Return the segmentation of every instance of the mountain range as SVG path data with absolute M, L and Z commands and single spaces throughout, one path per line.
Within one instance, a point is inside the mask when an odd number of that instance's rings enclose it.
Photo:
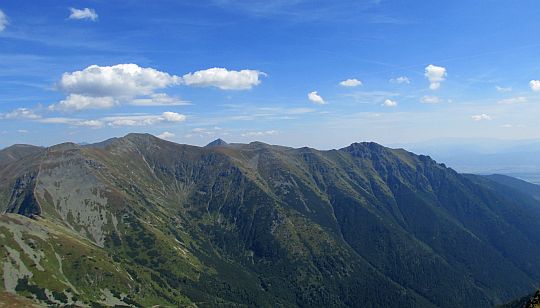
M 536 139 L 524 140 L 504 140 L 480 138 L 470 139 L 449 138 L 447 139 L 438 139 L 418 143 L 404 144 L 396 144 L 396 146 L 405 148 L 414 152 L 426 154 L 460 172 L 480 174 L 490 174 L 497 173 L 519 178 L 536 184 L 540 184 L 540 140 Z
M 321 151 L 309 148 L 291 148 L 255 142 L 248 144 L 231 144 L 218 140 L 204 147 L 177 144 L 145 134 L 130 134 L 95 144 L 81 145 L 66 143 L 45 148 L 18 144 L 0 151 L 0 220 L 1 302 L 23 305 L 42 304 L 53 306 L 146 306 L 255 307 L 492 307 L 532 293 L 540 284 L 540 196 L 538 186 L 505 176 L 482 176 L 458 173 L 428 157 L 371 143 L 356 143 L 338 150 Z

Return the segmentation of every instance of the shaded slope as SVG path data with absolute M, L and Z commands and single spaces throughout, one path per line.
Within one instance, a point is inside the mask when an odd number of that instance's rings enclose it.
M 508 176 L 495 174 L 493 175 L 484 176 L 491 180 L 503 185 L 508 186 L 517 190 L 523 193 L 531 196 L 536 199 L 540 201 L 540 186 L 535 184 L 530 183 L 525 181 Z

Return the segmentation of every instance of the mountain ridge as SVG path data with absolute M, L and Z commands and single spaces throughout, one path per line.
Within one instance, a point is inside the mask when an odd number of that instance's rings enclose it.
M 0 170 L 0 200 L 4 210 L 56 223 L 95 245 L 97 254 L 107 253 L 101 258 L 138 277 L 128 284 L 103 283 L 102 289 L 127 296 L 113 296 L 116 300 L 134 302 L 140 305 L 182 303 L 187 304 L 216 303 L 297 306 L 354 306 L 359 303 L 376 306 L 466 306 L 487 307 L 531 292 L 540 281 L 540 263 L 529 255 L 540 253 L 540 248 L 533 244 L 540 238 L 532 230 L 540 225 L 540 208 L 534 199 L 512 189 L 524 205 L 517 204 L 497 193 L 491 180 L 461 175 L 426 156 L 416 155 L 401 149 L 389 149 L 374 143 L 355 143 L 338 150 L 319 151 L 311 148 L 292 148 L 256 143 L 211 147 L 181 145 L 146 134 L 131 134 L 92 145 L 64 144 L 48 148 L 32 156 L 24 156 Z M 31 278 L 16 282 L 23 295 L 37 287 L 69 295 L 74 293 Z M 103 302 L 110 297 L 106 291 L 92 291 L 86 287 L 86 293 L 77 294 L 87 303 Z M 128 279 L 119 272 L 112 281 Z M 76 265 L 67 257 L 64 267 Z M 149 285 L 145 290 L 132 289 L 138 285 Z M 526 223 L 522 227 L 515 224 L 520 218 Z M 68 255 L 59 248 L 55 253 Z M 517 255 L 516 248 L 526 256 Z M 76 275 L 69 280 L 79 281 Z

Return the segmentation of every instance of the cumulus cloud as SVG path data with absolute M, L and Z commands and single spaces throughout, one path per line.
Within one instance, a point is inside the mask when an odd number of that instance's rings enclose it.
M 212 68 L 208 69 L 186 74 L 183 77 L 184 84 L 189 86 L 208 87 L 216 87 L 223 90 L 247 90 L 261 83 L 260 76 L 266 76 L 265 73 L 255 70 L 242 70 L 240 71 L 228 70 L 224 68 Z
M 529 83 L 529 85 L 532 91 L 540 91 L 540 80 L 531 80 Z
M 53 111 L 54 110 L 66 111 L 73 110 L 96 109 L 105 109 L 113 107 L 118 104 L 118 101 L 113 98 L 108 96 L 102 97 L 95 97 L 87 96 L 76 94 L 70 94 L 66 99 L 62 100 L 58 103 L 49 106 L 49 110 Z
M 70 8 L 71 13 L 69 17 L 69 19 L 83 20 L 87 20 L 96 21 L 98 17 L 94 9 L 86 8 L 82 9 Z
M 152 95 L 154 90 L 163 88 L 180 83 L 180 78 L 176 76 L 150 68 L 144 68 L 134 64 L 119 64 L 112 66 L 104 66 L 92 65 L 81 71 L 77 71 L 70 73 L 64 73 L 58 85 L 59 89 L 68 93 L 94 97 L 103 97 L 107 96 L 114 97 L 132 97 L 140 95 Z
M 175 123 L 182 122 L 186 120 L 186 116 L 185 115 L 173 112 L 165 112 L 160 115 L 140 115 L 118 116 L 102 118 L 104 122 L 111 126 L 148 126 L 153 125 L 164 122 L 171 122 Z
M 382 105 L 386 107 L 396 107 L 398 105 L 397 101 L 389 99 L 386 99 L 383 103 Z
M 471 119 L 475 121 L 481 121 L 492 120 L 492 117 L 486 114 L 478 114 L 480 115 L 475 115 L 471 116 Z
M 60 102 L 51 106 L 50 110 L 74 110 L 110 108 L 120 104 L 129 104 L 141 106 L 171 106 L 186 105 L 190 103 L 163 93 L 155 93 L 160 89 L 182 84 L 189 86 L 212 86 L 227 90 L 240 90 L 249 89 L 262 81 L 258 78 L 266 74 L 253 70 L 231 71 L 221 68 L 215 68 L 188 74 L 181 77 L 154 69 L 141 67 L 136 64 L 119 64 L 111 66 L 104 66 L 92 65 L 80 71 L 64 73 L 55 87 L 69 95 Z
M 525 97 L 515 97 L 511 98 L 505 99 L 498 101 L 498 104 L 503 104 L 507 105 L 523 103 L 527 102 L 527 98 Z
M 243 137 L 256 137 L 272 135 L 275 135 L 279 132 L 275 130 L 269 130 L 267 131 L 254 131 L 243 133 L 240 135 Z
M 50 110 L 63 110 L 104 109 L 113 107 L 127 101 L 136 105 L 181 105 L 182 101 L 162 93 L 154 93 L 155 90 L 164 88 L 181 83 L 181 78 L 152 68 L 144 68 L 134 64 L 120 64 L 112 66 L 104 66 L 92 65 L 82 70 L 63 74 L 56 87 L 69 95 L 58 103 L 50 106 Z
M 158 135 L 157 136 L 157 137 L 165 140 L 168 140 L 175 137 L 175 134 L 167 131 L 166 131 Z
M 133 99 L 129 104 L 140 106 L 170 106 L 189 105 L 190 102 L 182 100 L 176 97 L 172 97 L 164 93 L 155 93 L 157 94 L 152 94 L 147 97 Z
M 313 91 L 309 93 L 308 94 L 308 99 L 312 102 L 316 104 L 326 104 L 325 100 L 319 95 L 317 91 Z
M 0 115 L 0 118 L 8 119 L 12 120 L 21 119 L 28 119 L 33 120 L 41 118 L 41 116 L 37 114 L 32 110 L 27 108 L 18 108 L 6 114 L 2 115 Z
M 512 90 L 512 88 L 510 87 L 505 87 L 497 86 L 495 87 L 498 92 L 503 93 L 511 92 Z
M 348 80 L 341 81 L 340 84 L 341 86 L 346 87 L 354 87 L 361 86 L 363 82 L 357 79 L 346 79 Z
M 0 12 L 0 32 L 1 32 L 5 29 L 8 24 L 8 20 L 6 15 L 5 14 L 1 9 Z
M 425 68 L 425 76 L 428 80 L 430 84 L 430 88 L 431 90 L 435 90 L 440 88 L 441 84 L 445 79 L 447 74 L 446 69 L 445 67 L 436 66 L 431 64 Z
M 165 121 L 172 122 L 180 122 L 185 121 L 186 117 L 185 115 L 173 112 L 164 112 L 162 115 L 162 116 Z
M 436 96 L 425 95 L 420 99 L 421 103 L 428 104 L 437 104 L 443 102 L 441 101 L 443 100 Z
M 390 83 L 399 84 L 410 84 L 410 79 L 408 77 L 404 76 L 400 76 L 400 77 L 389 79 Z

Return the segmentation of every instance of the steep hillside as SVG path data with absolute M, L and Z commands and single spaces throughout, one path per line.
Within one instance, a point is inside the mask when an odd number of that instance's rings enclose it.
M 508 186 L 523 193 L 531 196 L 536 199 L 540 201 L 540 185 L 530 183 L 522 180 L 507 176 L 503 175 L 493 174 L 495 175 L 491 175 L 485 176 L 493 181 L 503 185 Z
M 2 276 L 5 291 L 51 303 L 148 305 L 247 306 L 489 307 L 531 292 L 540 282 L 540 203 L 513 188 L 504 186 L 515 197 L 509 197 L 493 187 L 497 183 L 480 177 L 460 175 L 426 157 L 369 143 L 354 144 L 341 150 L 319 151 L 308 148 L 295 149 L 258 143 L 244 144 L 215 143 L 203 148 L 172 143 L 147 135 L 132 134 L 93 145 L 62 144 L 13 160 L 0 171 L 0 207 L 6 213 L 0 226 L 4 269 Z
M 38 153 L 44 150 L 44 148 L 30 145 L 18 144 L 20 145 L 14 145 L 4 149 L 0 150 L 0 167 L 7 164 L 12 163 L 26 156 Z

